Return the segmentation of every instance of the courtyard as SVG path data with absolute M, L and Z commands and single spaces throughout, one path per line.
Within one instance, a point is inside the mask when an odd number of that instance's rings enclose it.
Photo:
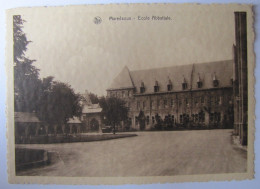
M 177 175 L 232 173 L 237 173 L 246 172 L 247 162 L 247 151 L 233 142 L 232 135 L 232 130 L 224 129 L 226 130 L 204 130 L 182 131 L 141 132 L 135 132 L 138 136 L 134 137 L 117 139 L 104 141 L 71 143 L 51 144 L 20 144 L 15 146 L 19 148 L 44 149 L 55 154 L 56 158 L 50 165 L 17 172 L 17 175 L 57 176 L 79 176 L 84 177 L 91 176 L 95 177 L 106 176 L 154 176 Z

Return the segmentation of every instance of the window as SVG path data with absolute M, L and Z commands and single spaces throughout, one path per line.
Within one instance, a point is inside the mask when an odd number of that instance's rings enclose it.
M 189 103 L 188 98 L 185 98 L 185 104 L 188 105 L 189 105 Z
M 202 110 L 199 114 L 199 122 L 205 122 L 205 114 Z
M 125 95 L 125 91 L 122 91 L 122 96 L 124 99 Z
M 138 123 L 138 119 L 136 115 L 135 117 L 135 125 L 139 124 Z
M 144 93 L 145 91 L 144 82 L 141 82 L 140 93 Z
M 219 96 L 215 96 L 215 104 L 218 105 L 220 104 L 220 97 Z
M 167 100 L 164 100 L 164 108 L 167 108 Z
M 146 107 L 146 103 L 147 102 L 143 101 L 143 109 L 147 108 Z
M 179 102 L 179 106 L 183 105 L 182 104 L 182 100 L 180 98 Z
M 154 86 L 154 92 L 159 92 L 159 86 Z
M 183 90 L 187 89 L 187 83 L 182 83 L 182 88 Z
M 214 120 L 214 113 L 210 113 L 210 122 L 213 122 Z
M 180 123 L 183 123 L 183 115 L 180 115 Z
M 202 81 L 198 81 L 197 84 L 198 88 L 201 88 L 202 86 Z
M 170 102 L 170 107 L 173 107 L 174 105 L 174 100 L 172 98 Z
M 151 101 L 151 109 L 154 109 L 154 101 Z
M 210 96 L 208 96 L 208 104 L 211 105 L 212 97 Z
M 140 93 L 144 93 L 145 91 L 145 87 L 140 87 Z
M 137 110 L 141 109 L 140 108 L 140 103 L 141 102 L 137 101 Z
M 155 119 L 153 115 L 152 117 L 152 124 L 156 123 L 155 122 Z
M 194 104 L 197 105 L 198 105 L 198 97 L 195 97 L 194 100 Z
M 172 90 L 172 84 L 168 84 L 167 86 L 167 90 L 170 91 Z
M 146 119 L 146 124 L 149 124 L 149 116 L 147 116 Z
M 157 100 L 157 108 L 160 108 L 160 100 Z
M 154 92 L 159 92 L 159 88 L 158 81 L 155 81 Z
M 218 87 L 219 83 L 219 81 L 217 80 L 213 80 L 213 85 L 214 87 Z
M 201 100 L 201 104 L 204 104 L 204 97 L 202 95 Z

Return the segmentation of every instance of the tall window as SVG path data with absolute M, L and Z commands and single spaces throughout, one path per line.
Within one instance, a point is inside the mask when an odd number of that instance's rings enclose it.
M 194 104 L 197 105 L 198 105 L 198 97 L 195 97 L 194 100 Z
M 147 116 L 146 119 L 146 124 L 149 124 L 149 116 Z
M 215 104 L 218 105 L 220 104 L 220 96 L 215 96 Z
M 204 104 L 204 96 L 201 96 L 201 104 Z
M 174 101 L 175 100 L 171 99 L 170 104 L 171 107 L 175 106 L 174 105 Z
M 154 101 L 151 101 L 151 109 L 154 109 Z
M 180 98 L 179 102 L 179 106 L 183 105 L 182 104 L 182 100 Z
M 167 108 L 167 100 L 165 98 L 164 103 L 164 108 Z
M 141 102 L 137 101 L 137 110 L 141 109 L 140 108 L 140 103 Z
M 143 107 L 144 111 L 146 107 L 146 102 L 144 100 L 143 102 Z
M 157 107 L 159 110 L 160 106 L 160 100 L 157 100 Z
M 189 101 L 188 98 L 185 98 L 185 104 L 188 105 L 189 105 Z

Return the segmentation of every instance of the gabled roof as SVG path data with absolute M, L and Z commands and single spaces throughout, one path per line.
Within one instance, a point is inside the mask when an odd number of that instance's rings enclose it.
M 129 70 L 127 66 L 126 65 L 123 69 L 117 76 L 113 81 L 109 88 L 106 90 L 119 89 L 130 88 L 134 88 L 134 87 Z
M 40 121 L 36 115 L 35 113 L 23 112 L 15 112 L 15 117 L 14 115 L 15 122 L 20 123 L 39 123 Z
M 198 63 L 194 64 L 173 66 L 169 67 L 140 70 L 130 71 L 129 76 L 124 73 L 126 71 L 122 71 L 119 75 L 121 76 L 115 78 L 114 83 L 119 84 L 113 86 L 113 89 L 119 89 L 124 87 L 125 85 L 120 86 L 120 81 L 117 81 L 117 79 L 121 80 L 125 77 L 131 78 L 134 86 L 136 86 L 136 93 L 140 93 L 140 87 L 142 82 L 144 83 L 145 93 L 154 93 L 154 87 L 156 80 L 158 83 L 160 92 L 166 92 L 169 81 L 170 79 L 172 83 L 172 91 L 182 91 L 182 85 L 183 81 L 187 82 L 187 90 L 193 90 L 198 89 L 197 81 L 199 76 L 202 86 L 200 89 L 208 89 L 213 88 L 213 78 L 215 73 L 216 78 L 219 82 L 218 87 L 232 87 L 231 83 L 231 79 L 233 74 L 233 60 L 226 60 L 224 61 L 220 61 L 205 63 Z

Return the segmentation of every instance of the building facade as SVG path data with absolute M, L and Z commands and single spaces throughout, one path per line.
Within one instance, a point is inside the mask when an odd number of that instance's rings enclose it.
M 233 128 L 233 68 L 234 60 L 227 60 L 216 62 L 194 64 L 144 70 L 130 71 L 126 66 L 118 75 L 107 90 L 107 97 L 117 97 L 123 99 L 129 109 L 130 128 L 138 130 L 147 130 L 155 128 L 162 124 L 162 128 L 173 127 L 196 127 Z
M 246 12 L 235 12 L 235 35 L 236 41 L 234 47 L 233 46 L 234 52 L 234 89 L 233 87 L 234 93 L 234 133 L 239 136 L 241 144 L 245 145 L 247 144 L 248 128 L 248 88 L 247 55 L 247 21 Z

